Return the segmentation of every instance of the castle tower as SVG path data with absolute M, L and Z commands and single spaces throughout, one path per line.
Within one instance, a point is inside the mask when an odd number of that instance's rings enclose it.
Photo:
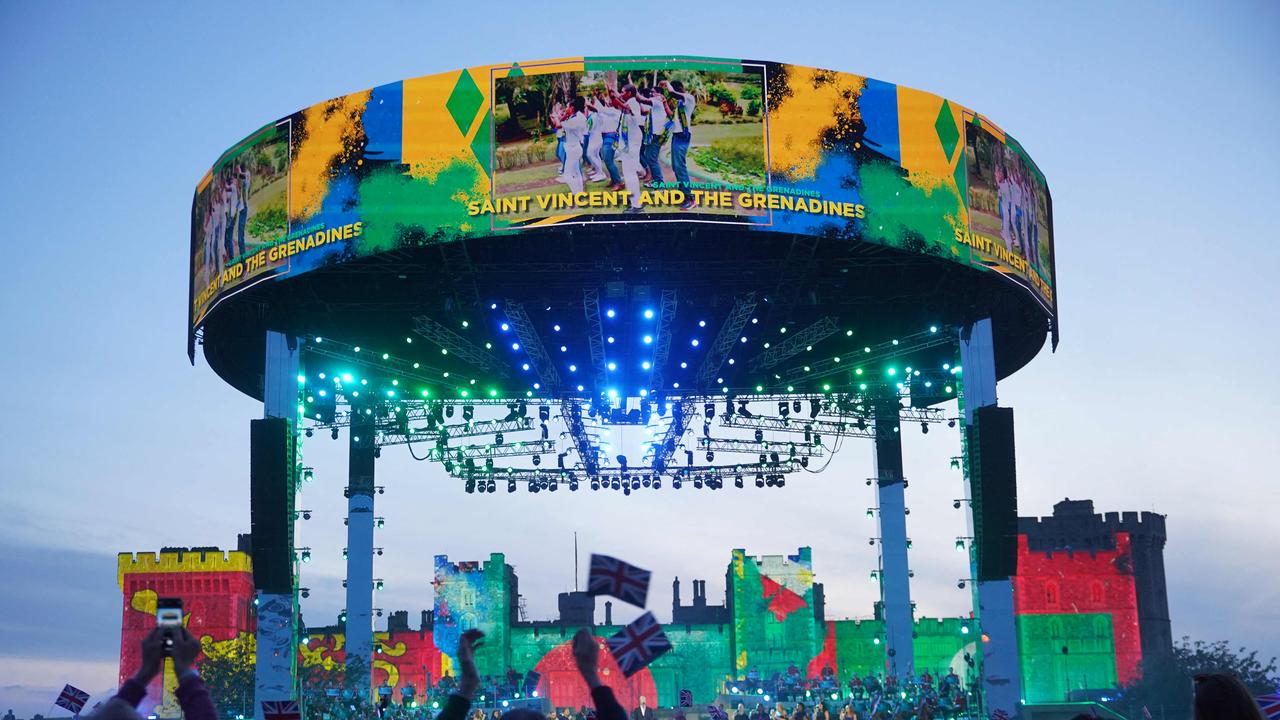
M 140 642 L 155 626 L 156 603 L 159 598 L 178 598 L 182 600 L 184 626 L 201 641 L 230 642 L 255 629 L 253 604 L 254 590 L 251 557 L 243 550 L 223 551 L 216 547 L 164 548 L 158 553 L 119 553 L 118 558 L 118 583 L 123 597 L 121 648 L 119 675 L 121 684 L 136 671 L 140 663 Z M 161 715 L 177 716 L 179 710 L 173 693 L 176 683 L 171 663 L 167 663 L 163 676 L 153 682 L 140 709 L 145 717 L 154 708 Z

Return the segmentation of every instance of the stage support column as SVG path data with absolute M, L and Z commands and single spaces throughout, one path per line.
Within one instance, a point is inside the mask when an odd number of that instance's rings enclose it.
M 364 405 L 353 405 L 350 429 L 349 457 L 347 566 L 345 641 L 348 679 L 358 674 L 357 693 L 366 699 L 370 697 L 373 644 L 373 564 L 376 431 L 372 415 L 366 414 Z
M 914 624 L 909 582 L 909 568 L 906 525 L 906 513 L 899 411 L 900 402 L 896 394 L 887 391 L 874 407 L 875 435 L 874 451 L 876 470 L 879 533 L 881 553 L 880 576 L 881 601 L 883 609 L 889 674 L 905 680 L 914 674 L 914 659 L 913 642 Z
M 1021 713 L 1021 682 L 1019 652 L 1013 598 L 1013 583 L 1010 577 L 984 578 L 977 559 L 982 549 L 974 546 L 970 553 L 970 576 L 974 581 L 974 606 L 980 629 L 978 643 L 983 715 L 987 716 L 1003 710 L 1010 717 L 1019 717 Z M 961 362 L 962 409 L 966 428 L 975 426 L 975 414 L 978 409 L 997 405 L 995 359 L 991 320 L 987 318 L 961 329 L 959 339 Z M 966 442 L 966 495 L 969 499 L 967 517 L 970 536 L 976 539 L 985 534 L 975 523 L 975 509 L 982 501 L 975 494 L 975 474 L 980 484 L 981 458 L 974 462 L 974 449 Z
M 256 628 L 254 719 L 263 720 L 261 701 L 296 699 L 296 575 L 287 571 L 287 579 L 255 588 Z M 277 332 L 267 331 L 266 336 L 263 390 L 265 418 L 281 418 L 288 421 L 291 435 L 287 452 L 293 455 L 288 463 L 289 471 L 281 480 L 287 485 L 283 489 L 286 499 L 283 505 L 286 517 L 269 518 L 269 525 L 284 529 L 288 554 L 292 556 L 293 501 L 295 487 L 292 469 L 296 464 L 298 400 L 298 377 L 301 354 L 298 339 Z M 292 567 L 292 562 L 286 559 L 287 567 Z

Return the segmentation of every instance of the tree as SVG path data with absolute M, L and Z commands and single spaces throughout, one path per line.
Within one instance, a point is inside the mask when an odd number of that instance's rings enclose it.
M 1209 643 L 1184 636 L 1174 647 L 1171 656 L 1144 659 L 1142 678 L 1123 688 L 1117 703 L 1128 717 L 1143 717 L 1141 708 L 1146 707 L 1154 720 L 1182 720 L 1191 716 L 1193 679 L 1196 674 L 1214 672 L 1234 672 L 1255 695 L 1273 692 L 1280 683 L 1275 657 L 1264 663 L 1258 659 L 1257 652 L 1242 647 L 1234 652 L 1226 641 Z
M 202 638 L 203 659 L 199 662 L 199 672 L 220 715 L 251 715 L 253 711 L 253 695 L 255 686 L 256 640 L 252 633 L 242 633 L 235 638 L 224 641 L 215 641 L 208 637 Z

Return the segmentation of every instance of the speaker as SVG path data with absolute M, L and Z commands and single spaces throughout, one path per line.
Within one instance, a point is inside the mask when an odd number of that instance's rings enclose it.
M 292 533 L 294 505 L 294 440 L 289 420 L 282 418 L 265 418 L 251 421 L 251 465 L 250 469 L 251 519 L 251 550 L 255 588 L 268 593 L 292 593 Z
M 974 411 L 974 422 L 967 431 L 977 566 L 977 580 L 1003 580 L 1017 574 L 1017 504 L 1013 409 L 987 405 Z

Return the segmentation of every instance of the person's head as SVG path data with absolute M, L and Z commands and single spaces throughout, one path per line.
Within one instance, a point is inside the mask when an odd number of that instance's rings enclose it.
M 737 711 L 740 713 L 745 712 L 745 704 L 741 702 L 737 705 Z
M 579 96 L 575 96 L 572 101 L 572 105 L 575 112 L 585 112 L 586 102 L 585 97 Z
M 677 92 L 684 93 L 684 86 L 681 80 L 673 80 L 670 84 L 673 89 Z
M 1263 716 L 1247 687 L 1232 673 L 1208 673 L 1194 676 L 1194 720 L 1263 720 Z
M 516 708 L 505 713 L 501 716 L 502 720 L 548 720 L 543 714 L 535 711 L 523 708 Z
M 647 698 L 643 694 L 638 697 L 639 706 L 642 708 L 646 707 L 647 703 Z
M 633 97 L 638 93 L 635 84 L 627 83 L 621 87 L 621 94 L 624 99 L 629 99 Z

